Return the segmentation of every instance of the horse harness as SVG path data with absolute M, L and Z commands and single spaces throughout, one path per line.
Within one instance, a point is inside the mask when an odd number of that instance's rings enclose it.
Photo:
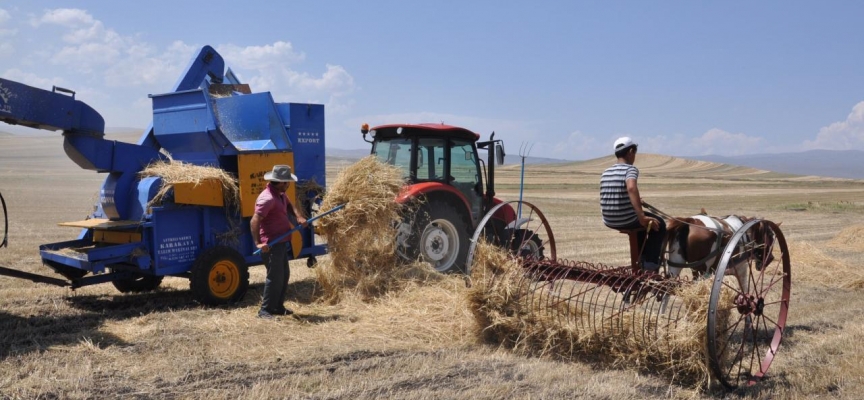
M 716 238 L 715 242 L 712 246 L 712 251 L 700 260 L 680 263 L 667 259 L 667 265 L 671 267 L 680 268 L 692 268 L 704 264 L 708 267 L 707 262 L 718 255 L 723 249 L 722 243 L 725 236 L 733 234 L 745 224 L 738 216 L 732 215 L 722 218 L 717 218 L 705 215 L 697 215 L 692 217 L 698 220 L 704 224 L 704 226 L 689 224 L 693 227 L 714 231 Z

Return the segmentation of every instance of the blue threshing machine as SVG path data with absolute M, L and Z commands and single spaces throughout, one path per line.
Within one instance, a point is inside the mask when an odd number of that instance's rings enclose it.
M 86 220 L 59 224 L 83 229 L 76 240 L 40 245 L 43 263 L 69 280 L 49 277 L 0 267 L 0 274 L 75 288 L 109 281 L 123 293 L 156 289 L 165 275 L 187 277 L 195 299 L 208 305 L 240 301 L 248 287 L 248 267 L 262 263 L 260 255 L 255 255 L 249 225 L 257 196 L 266 185 L 262 175 L 277 164 L 291 164 L 299 180 L 287 193 L 294 200 L 297 186 L 323 188 L 325 182 L 324 106 L 317 104 L 276 103 L 269 92 L 252 93 L 247 85 L 241 84 L 214 49 L 206 45 L 198 52 L 170 92 L 152 96 L 153 120 L 136 144 L 104 139 L 104 118 L 87 104 L 75 99 L 75 92 L 55 86 L 51 92 L 0 78 L 0 121 L 41 129 L 63 131 L 65 153 L 82 168 L 107 174 L 94 213 Z M 175 183 L 159 205 L 149 204 L 164 184 L 161 176 L 142 177 L 138 174 L 153 162 L 170 160 L 220 169 L 236 177 L 240 195 L 237 204 L 227 204 L 221 183 L 210 180 Z M 291 237 L 295 258 L 307 258 L 311 266 L 317 255 L 326 254 L 326 245 L 316 244 L 312 225 Z M 310 214 L 317 195 L 314 190 L 301 196 L 301 208 Z

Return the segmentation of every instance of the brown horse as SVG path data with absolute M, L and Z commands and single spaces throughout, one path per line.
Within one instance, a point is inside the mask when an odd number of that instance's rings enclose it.
M 731 215 L 723 218 L 707 216 L 703 208 L 702 214 L 684 218 L 674 218 L 667 220 L 667 241 L 668 250 L 667 265 L 670 275 L 678 276 L 683 268 L 693 269 L 694 278 L 703 277 L 716 271 L 723 251 L 731 237 L 748 222 L 754 218 Z M 762 268 L 762 263 L 769 264 L 773 259 L 771 252 L 765 253 L 765 249 L 771 249 L 774 239 L 773 231 L 770 230 L 764 221 L 759 221 L 745 232 L 745 242 L 754 242 L 758 244 L 752 252 L 738 254 L 730 260 L 726 273 L 735 275 L 741 288 L 746 292 L 749 286 L 748 281 L 749 271 L 746 263 L 751 257 L 755 259 L 757 271 Z

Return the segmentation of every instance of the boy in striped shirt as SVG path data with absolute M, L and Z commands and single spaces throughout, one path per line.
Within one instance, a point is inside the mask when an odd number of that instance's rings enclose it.
M 600 199 L 601 211 L 605 225 L 613 229 L 622 230 L 644 228 L 648 227 L 649 221 L 653 221 L 650 233 L 644 230 L 638 232 L 638 244 L 645 243 L 642 253 L 643 269 L 655 271 L 659 269 L 662 242 L 666 232 L 665 221 L 656 215 L 644 212 L 637 184 L 639 171 L 634 165 L 638 145 L 628 137 L 621 137 L 614 142 L 614 151 L 617 158 L 617 163 L 604 171 L 601 178 Z M 649 235 L 646 243 L 645 239 L 645 234 Z

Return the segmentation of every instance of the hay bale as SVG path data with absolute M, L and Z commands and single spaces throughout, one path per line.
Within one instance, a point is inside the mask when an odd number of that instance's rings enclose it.
M 485 341 L 529 355 L 544 356 L 565 360 L 585 359 L 618 367 L 633 368 L 668 376 L 672 381 L 704 388 L 711 379 L 707 361 L 707 335 L 708 302 L 712 285 L 710 279 L 683 285 L 665 306 L 661 307 L 661 299 L 646 298 L 637 306 L 621 306 L 621 301 L 609 300 L 622 296 L 608 287 L 571 281 L 537 282 L 528 277 L 522 267 L 504 251 L 482 242 L 475 249 L 475 261 L 472 267 L 472 287 L 466 292 L 466 300 L 477 324 L 477 335 Z M 731 309 L 733 294 L 728 289 L 721 297 L 721 310 Z M 720 329 L 728 325 L 729 311 L 718 319 Z M 560 296 L 564 293 L 582 293 L 586 298 Z
M 345 209 L 321 219 L 316 230 L 325 237 L 328 244 L 329 260 L 323 260 L 315 271 L 325 299 L 331 302 L 337 302 L 344 291 L 356 292 L 363 300 L 370 300 L 404 285 L 405 281 L 429 279 L 438 275 L 427 263 L 407 263 L 396 254 L 396 223 L 401 220 L 402 213 L 406 211 L 405 207 L 394 201 L 406 182 L 399 168 L 382 163 L 373 156 L 369 156 L 341 171 L 329 189 L 321 207 L 324 211 L 345 203 Z
M 138 174 L 139 178 L 158 177 L 162 178 L 162 186 L 157 194 L 148 202 L 147 207 L 161 204 L 165 195 L 177 183 L 191 183 L 196 186 L 205 181 L 218 181 L 222 187 L 226 207 L 237 207 L 239 203 L 239 187 L 235 177 L 221 168 L 195 165 L 173 160 L 171 161 L 157 161 L 149 165 Z

